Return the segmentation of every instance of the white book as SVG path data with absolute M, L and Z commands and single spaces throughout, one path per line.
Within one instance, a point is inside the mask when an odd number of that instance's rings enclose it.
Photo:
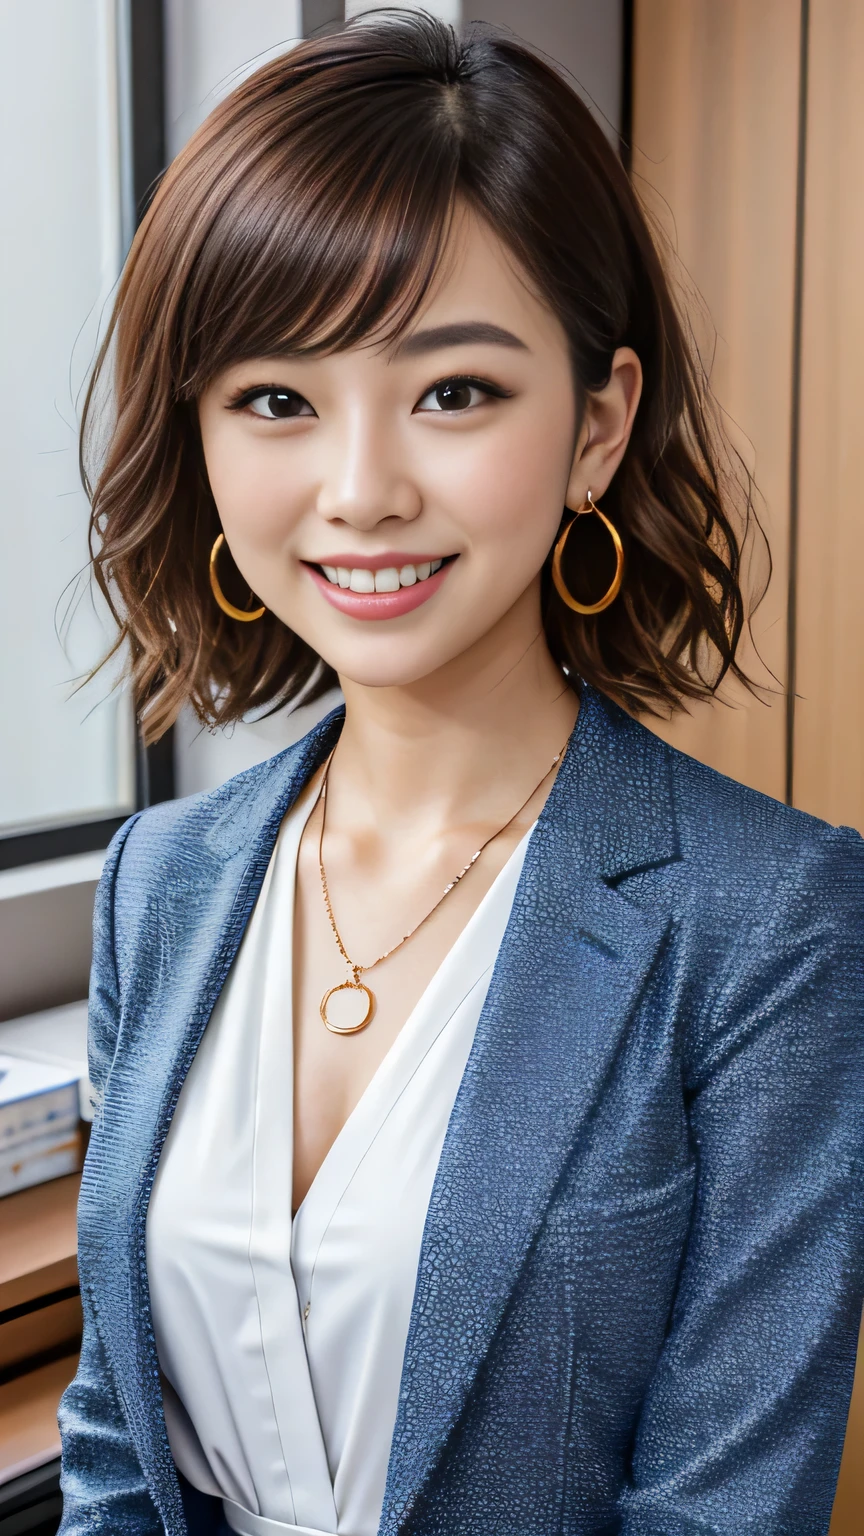
M 39 1183 L 79 1171 L 81 1164 L 81 1137 L 76 1115 L 75 1127 L 37 1138 L 14 1147 L 0 1148 L 0 1198 Z
M 77 1129 L 79 1114 L 78 1078 L 67 1068 L 30 1061 L 25 1058 L 2 1054 L 0 1058 L 0 1154 L 40 1138 L 48 1137 L 61 1138 Z
M 64 1005 L 0 1023 L 0 1053 L 67 1069 L 79 1079 L 79 1112 L 82 1120 L 91 1121 L 93 1117 L 93 1091 L 88 1078 L 87 1053 L 87 1020 L 88 1006 L 86 1001 Z

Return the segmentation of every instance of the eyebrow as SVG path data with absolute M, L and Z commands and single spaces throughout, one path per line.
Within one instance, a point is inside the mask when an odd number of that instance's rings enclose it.
M 463 322 L 443 325 L 413 332 L 402 340 L 396 350 L 399 356 L 417 356 L 433 351 L 463 344 L 482 343 L 522 350 L 529 350 L 524 342 L 511 332 L 492 323 L 480 322 Z

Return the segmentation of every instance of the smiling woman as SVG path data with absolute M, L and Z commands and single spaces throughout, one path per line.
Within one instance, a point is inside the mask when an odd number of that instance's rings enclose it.
M 100 1099 L 82 1189 L 79 1256 L 86 1329 L 80 1371 L 62 1402 L 66 1536 L 107 1529 L 129 1536 L 493 1536 L 817 1535 L 828 1522 L 852 1377 L 864 1271 L 860 1175 L 864 1118 L 864 844 L 723 779 L 664 745 L 633 717 L 709 693 L 735 660 L 746 608 L 738 580 L 749 490 L 731 475 L 707 392 L 632 187 L 598 126 L 555 70 L 512 41 L 454 32 L 425 16 L 372 16 L 265 65 L 218 108 L 166 174 L 133 245 L 94 389 L 113 388 L 116 421 L 93 486 L 94 560 L 130 650 L 145 731 L 155 738 L 188 699 L 210 725 L 340 683 L 346 702 L 294 748 L 209 794 L 151 809 L 119 832 L 99 887 L 91 1007 L 91 1076 Z
M 681 698 L 709 694 L 735 660 L 746 609 L 738 581 L 750 493 L 732 471 L 698 361 L 691 355 L 653 241 L 624 171 L 590 115 L 555 71 L 510 43 L 479 35 L 468 45 L 422 33 L 423 23 L 366 21 L 292 52 L 260 70 L 217 108 L 170 168 L 133 245 L 86 415 L 92 421 L 105 361 L 111 357 L 117 423 L 106 455 L 92 472 L 96 573 L 130 643 L 145 736 L 157 737 L 190 700 L 204 721 L 226 722 L 255 707 L 288 699 L 313 678 L 311 698 L 333 686 L 333 665 L 277 602 L 254 632 L 221 621 L 207 583 L 208 554 L 221 527 L 245 577 L 256 583 L 202 464 L 190 417 L 219 378 L 239 410 L 292 424 L 317 416 L 299 378 L 323 387 L 339 363 L 365 351 L 418 392 L 409 404 L 443 415 L 470 404 L 501 419 L 487 436 L 490 457 L 506 441 L 515 443 L 484 496 L 487 507 L 521 455 L 511 434 L 527 416 L 553 412 L 544 431 L 556 438 L 562 412 L 574 437 L 589 403 L 609 385 L 616 348 L 633 348 L 645 377 L 644 394 L 618 474 L 592 483 L 622 539 L 628 572 L 622 602 L 577 621 L 551 583 L 551 546 L 585 499 L 572 500 L 557 462 L 556 513 L 541 559 L 543 624 L 555 659 L 635 709 L 674 708 Z M 609 587 L 609 542 L 585 522 L 568 542 L 568 572 L 576 598 L 589 607 Z M 465 302 L 441 302 L 442 273 L 461 257 Z M 470 448 L 447 447 L 448 473 L 459 474 Z M 543 329 L 543 356 L 519 332 L 539 322 Z M 555 364 L 541 403 L 533 386 L 553 354 Z M 510 402 L 511 378 L 532 381 Z
M 416 327 L 350 348 L 241 360 L 221 370 L 200 393 L 198 415 L 209 486 L 235 560 L 257 596 L 338 673 L 372 686 L 406 682 L 450 662 L 527 604 L 536 609 L 537 592 L 524 573 L 541 571 L 560 530 L 563 509 L 584 504 L 590 483 L 603 490 L 627 439 L 639 397 L 641 366 L 631 347 L 615 349 L 604 385 L 582 402 L 577 392 L 567 335 L 558 317 L 542 302 L 484 220 L 461 201 L 453 211 L 439 265 L 423 299 Z M 397 653 L 392 628 L 379 622 L 358 629 L 354 620 L 401 619 L 435 598 L 434 620 L 400 627 Z M 334 622 L 333 609 L 351 622 Z

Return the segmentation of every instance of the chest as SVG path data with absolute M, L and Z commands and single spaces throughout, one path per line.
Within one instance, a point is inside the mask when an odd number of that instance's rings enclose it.
M 147 1265 L 160 1365 L 184 1405 L 185 1418 L 175 1415 L 170 1398 L 165 1411 L 175 1459 L 193 1480 L 201 1458 L 189 1445 L 184 1423 L 192 1422 L 215 1491 L 247 1510 L 321 1531 L 337 1529 L 335 1509 L 357 1536 L 372 1536 L 377 1529 L 424 1227 L 449 1118 L 472 1046 L 496 947 L 495 907 L 475 915 L 467 941 L 450 953 L 321 1162 L 292 1220 L 294 1083 L 291 1018 L 283 1003 L 290 981 L 290 952 L 272 942 L 281 929 L 278 872 L 247 935 L 182 1089 L 160 1162 L 147 1217 Z M 238 1423 L 237 1402 L 249 1409 Z
M 292 996 L 294 1155 L 294 1209 L 298 1209 L 329 1151 L 432 982 L 454 953 L 475 918 L 492 899 L 493 912 L 480 918 L 482 935 L 495 926 L 495 941 L 490 945 L 475 932 L 472 946 L 482 945 L 467 961 L 456 961 L 464 976 L 476 977 L 478 952 L 491 964 L 503 933 L 524 854 L 525 828 L 513 828 L 435 908 L 445 884 L 443 857 L 413 878 L 401 867 L 366 886 L 355 871 L 337 865 L 328 882 L 329 911 L 322 889 L 315 809 L 301 832 L 296 861 L 292 917 Z M 332 992 L 352 977 L 338 940 L 363 969 L 361 978 L 369 993 Z M 330 994 L 324 1010 L 337 1026 L 350 1026 L 371 1012 L 367 1025 L 353 1033 L 337 1033 L 325 1027 L 321 1005 Z

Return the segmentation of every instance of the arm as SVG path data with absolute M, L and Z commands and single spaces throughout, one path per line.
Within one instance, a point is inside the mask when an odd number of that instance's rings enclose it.
M 63 1460 L 61 1484 L 65 1501 L 60 1536 L 88 1536 L 97 1532 L 135 1536 L 159 1536 L 163 1528 L 149 1494 L 112 1381 L 110 1367 L 104 1353 L 86 1286 L 82 1284 L 84 1323 L 82 1351 L 77 1375 L 62 1397 L 59 1413 Z M 111 844 L 96 896 L 88 1046 L 90 1077 L 96 1092 L 96 1116 L 101 1115 L 101 1103 L 113 1060 L 119 1017 L 119 1000 L 114 947 L 114 886 L 122 849 L 132 821 L 122 828 Z
M 670 1330 L 637 1427 L 632 1486 L 625 1496 L 621 1536 L 822 1536 L 828 1529 L 852 1383 L 862 1296 L 862 1144 L 864 1140 L 864 842 L 843 828 L 821 834 L 788 877 L 773 913 L 752 912 L 752 925 L 696 1029 L 689 1090 L 691 1127 L 700 1172 L 693 1226 Z

